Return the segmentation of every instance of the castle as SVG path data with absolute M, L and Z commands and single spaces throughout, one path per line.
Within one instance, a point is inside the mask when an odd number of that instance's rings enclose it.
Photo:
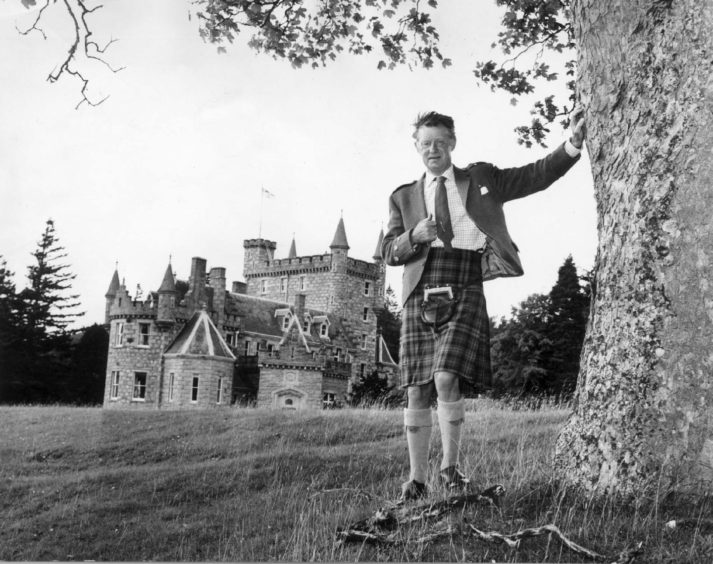
M 193 257 L 189 281 L 175 280 L 170 262 L 158 290 L 131 298 L 116 269 L 106 295 L 105 321 L 110 333 L 104 402 L 104 408 L 144 408 L 183 409 L 217 407 L 256 401 L 259 407 L 294 408 L 319 408 L 337 406 L 345 402 L 351 381 L 375 370 L 393 382 L 397 368 L 380 334 L 376 314 L 384 305 L 385 266 L 380 255 L 382 229 L 372 263 L 351 258 L 343 220 L 340 219 L 328 254 L 297 257 L 294 238 L 287 258 L 274 259 L 276 243 L 262 238 L 244 240 L 244 282 L 233 282 L 230 290 L 226 289 L 226 268 L 215 267 L 206 272 L 206 259 Z

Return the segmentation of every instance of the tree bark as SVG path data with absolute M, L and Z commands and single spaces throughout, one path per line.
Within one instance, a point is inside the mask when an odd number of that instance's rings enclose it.
M 572 0 L 573 18 L 578 46 L 578 92 L 586 109 L 587 137 L 597 201 L 599 244 L 596 262 L 595 293 L 582 355 L 574 411 L 558 439 L 555 466 L 565 482 L 591 491 L 639 493 L 648 485 L 688 489 L 710 484 L 713 473 L 713 83 L 713 4 L 708 0 Z

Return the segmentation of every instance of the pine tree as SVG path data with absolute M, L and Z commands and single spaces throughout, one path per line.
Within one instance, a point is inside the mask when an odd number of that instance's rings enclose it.
M 579 364 L 589 310 L 589 294 L 581 285 L 576 266 L 570 254 L 558 271 L 558 278 L 549 295 L 549 319 L 546 334 L 552 345 L 552 354 L 547 363 L 547 368 L 552 378 L 553 391 L 571 394 L 576 386 Z
M 6 403 L 12 399 L 14 384 L 17 378 L 18 365 L 21 365 L 21 349 L 19 345 L 21 341 L 19 303 L 15 285 L 13 279 L 14 273 L 10 271 L 4 258 L 0 257 L 0 402 Z
M 60 401 L 71 400 L 71 390 L 67 390 L 64 384 L 70 372 L 72 342 L 66 328 L 84 313 L 76 312 L 78 296 L 70 293 L 71 283 L 76 277 L 63 262 L 67 255 L 57 239 L 53 221 L 49 219 L 36 249 L 32 254 L 36 262 L 28 268 L 28 286 L 17 294 L 17 314 L 14 327 L 16 337 L 14 352 L 14 380 L 8 401 L 37 402 Z
M 52 337 L 60 336 L 71 323 L 84 314 L 76 311 L 78 295 L 66 293 L 71 289 L 71 282 L 77 277 L 69 271 L 69 265 L 60 262 L 67 257 L 64 247 L 60 246 L 55 233 L 54 221 L 48 218 L 44 231 L 36 249 L 32 254 L 37 262 L 28 268 L 29 285 L 20 295 L 25 304 L 25 323 L 36 345 L 53 341 Z

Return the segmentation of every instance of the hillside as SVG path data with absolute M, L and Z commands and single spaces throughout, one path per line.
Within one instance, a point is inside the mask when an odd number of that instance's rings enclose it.
M 392 561 L 397 560 L 578 562 L 583 560 L 545 537 L 526 541 L 519 551 L 457 535 L 434 543 L 383 547 L 335 542 L 336 527 L 364 516 L 395 496 L 408 468 L 400 411 L 352 410 L 313 412 L 282 412 L 240 409 L 187 412 L 123 412 L 64 407 L 2 407 L 0 417 L 0 560 L 179 560 L 246 561 L 265 560 Z M 555 435 L 566 417 L 565 410 L 513 411 L 490 404 L 468 414 L 464 435 L 465 469 L 479 488 L 501 482 L 507 491 L 501 511 L 491 508 L 468 508 L 465 518 L 482 529 L 510 533 L 524 527 L 554 523 L 574 541 L 608 555 L 643 540 L 647 561 L 708 561 L 713 544 L 699 526 L 665 534 L 662 525 L 685 507 L 642 499 L 634 503 L 596 502 L 556 490 L 548 466 Z M 687 517 L 700 517 L 711 510 L 705 503 L 695 508 L 686 505 Z M 431 457 L 437 461 L 438 440 L 434 440 Z

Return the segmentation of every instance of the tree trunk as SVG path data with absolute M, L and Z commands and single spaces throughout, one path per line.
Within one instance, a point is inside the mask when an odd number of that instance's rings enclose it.
M 594 491 L 635 493 L 652 484 L 687 489 L 709 483 L 713 475 L 713 147 L 713 4 L 708 0 L 573 0 L 572 8 L 579 53 L 578 90 L 586 110 L 588 150 L 591 158 L 598 212 L 599 245 L 596 263 L 595 293 L 583 350 L 574 411 L 557 441 L 556 468 L 565 482 Z

